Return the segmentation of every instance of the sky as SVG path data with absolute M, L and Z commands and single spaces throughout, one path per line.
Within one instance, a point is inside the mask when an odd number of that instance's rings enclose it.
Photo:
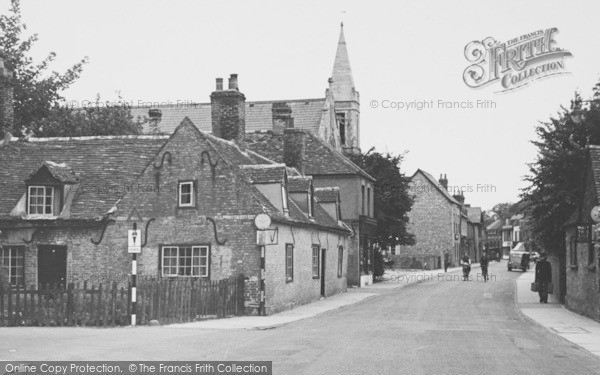
M 94 100 L 98 93 L 103 100 L 116 100 L 120 96 L 135 106 L 159 102 L 208 102 L 216 78 L 238 73 L 240 89 L 249 101 L 315 98 L 323 97 L 331 74 L 342 20 L 356 88 L 361 98 L 360 148 L 405 155 L 401 170 L 410 177 L 419 167 L 437 177 L 446 173 L 451 188 L 463 189 L 467 203 L 489 209 L 497 203 L 518 201 L 528 170 L 527 164 L 536 160 L 536 149 L 530 142 L 536 139 L 535 126 L 558 113 L 562 105 L 568 107 L 575 91 L 589 99 L 600 72 L 600 34 L 595 26 L 600 9 L 600 2 L 590 1 L 413 1 L 136 1 L 104 1 L 100 2 L 27 0 L 22 3 L 22 15 L 30 33 L 39 33 L 39 40 L 32 50 L 32 56 L 39 60 L 50 51 L 58 53 L 52 69 L 61 72 L 85 56 L 90 57 L 81 78 L 63 93 L 67 101 L 75 104 Z M 498 82 L 474 89 L 465 84 L 463 73 L 471 63 L 465 58 L 465 47 L 471 42 L 491 37 L 502 43 L 536 31 L 557 28 L 553 36 L 555 46 L 571 52 L 572 56 L 564 59 L 564 74 L 544 78 L 518 89 L 504 92 Z M 0 12 L 5 13 L 9 4 L 8 0 L 0 0 Z M 396 103 L 412 103 L 413 107 L 398 109 Z M 425 102 L 434 103 L 419 110 L 414 105 Z M 477 108 L 478 102 L 488 104 L 488 108 Z

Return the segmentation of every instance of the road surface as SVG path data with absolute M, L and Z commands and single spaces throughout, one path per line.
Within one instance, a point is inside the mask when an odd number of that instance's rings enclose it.
M 356 304 L 274 329 L 249 331 L 242 330 L 232 331 L 160 327 L 114 328 L 104 329 L 82 328 L 0 328 L 0 360 L 265 360 L 274 362 L 274 374 L 587 374 L 600 374 L 600 360 L 594 356 L 530 321 L 519 312 L 515 300 L 515 280 L 521 272 L 507 272 L 505 264 L 493 262 L 490 266 L 491 281 L 476 281 L 478 269 L 474 269 L 474 281 L 463 282 L 456 273 L 372 297 Z

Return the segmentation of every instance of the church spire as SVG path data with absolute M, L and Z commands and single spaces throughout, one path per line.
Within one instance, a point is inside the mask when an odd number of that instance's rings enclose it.
M 354 100 L 355 90 L 350 62 L 346 45 L 343 28 L 343 21 L 340 26 L 340 32 L 336 55 L 333 70 L 332 77 L 333 81 L 332 88 L 336 100 Z

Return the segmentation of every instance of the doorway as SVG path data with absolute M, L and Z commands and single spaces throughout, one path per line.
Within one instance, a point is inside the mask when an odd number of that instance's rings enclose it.
M 55 284 L 65 286 L 66 282 L 67 250 L 67 246 L 42 245 L 38 245 L 38 283 L 44 285 L 48 284 L 53 285 Z

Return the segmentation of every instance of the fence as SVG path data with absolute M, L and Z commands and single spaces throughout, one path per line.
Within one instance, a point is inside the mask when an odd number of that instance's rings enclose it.
M 117 282 L 107 285 L 99 284 L 98 287 L 71 283 L 66 286 L 53 285 L 25 288 L 8 287 L 0 285 L 0 326 L 121 326 L 130 324 L 131 304 L 131 286 L 118 288 Z M 137 288 L 137 324 L 147 324 L 152 320 L 156 320 L 163 324 L 186 322 L 212 318 L 221 318 L 234 315 L 241 315 L 244 310 L 244 278 L 240 277 L 214 281 L 191 278 L 175 279 L 158 279 L 141 283 Z

